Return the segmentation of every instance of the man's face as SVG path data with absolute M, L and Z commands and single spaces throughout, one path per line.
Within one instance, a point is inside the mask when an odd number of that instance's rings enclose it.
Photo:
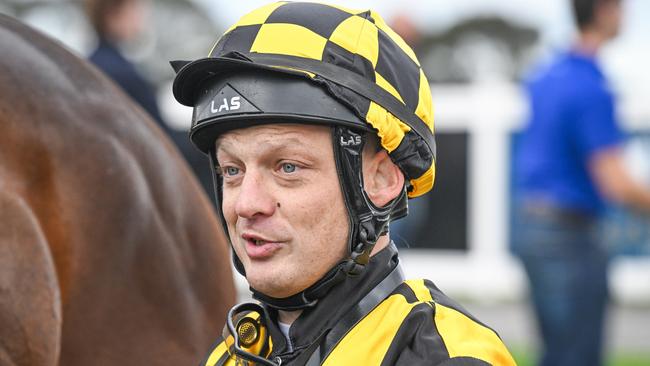
M 132 0 L 124 2 L 112 10 L 112 11 L 107 17 L 107 25 L 109 34 L 119 42 L 127 42 L 132 41 L 138 37 L 143 31 L 148 20 L 149 6 L 148 1 L 140 0 Z
M 609 39 L 613 39 L 619 34 L 623 17 L 622 0 L 604 0 L 599 5 L 596 16 L 596 23 L 602 33 Z
M 249 284 L 258 291 L 273 297 L 286 297 L 299 292 L 316 282 L 332 267 L 346 256 L 349 224 L 335 165 L 329 127 L 286 124 L 257 126 L 228 132 L 217 139 L 217 159 L 223 175 L 223 193 L 222 208 L 234 250 L 244 266 Z

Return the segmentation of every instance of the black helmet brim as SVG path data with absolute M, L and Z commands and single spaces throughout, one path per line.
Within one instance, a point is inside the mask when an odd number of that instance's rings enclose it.
M 254 64 L 250 61 L 232 58 L 220 57 L 207 57 L 190 62 L 180 61 L 171 61 L 172 67 L 176 70 L 177 74 L 174 80 L 172 89 L 174 97 L 183 105 L 193 107 L 195 102 L 195 96 L 198 91 L 197 86 L 207 79 L 234 71 L 239 69 L 256 68 L 260 68 L 264 66 Z
M 272 123 L 304 123 L 322 125 L 341 125 L 371 132 L 371 127 L 347 105 L 338 100 L 328 91 L 326 82 L 320 83 L 303 73 L 254 64 L 247 61 L 225 58 L 210 58 L 196 61 L 181 67 L 174 84 L 174 96 L 183 104 L 194 107 L 190 137 L 193 143 L 206 154 L 221 134 L 230 130 Z

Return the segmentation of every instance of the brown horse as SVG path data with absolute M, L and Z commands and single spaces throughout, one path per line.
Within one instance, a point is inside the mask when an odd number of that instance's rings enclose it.
M 172 144 L 147 116 L 99 72 L 55 42 L 12 19 L 0 14 L 0 365 L 190 365 L 198 363 L 211 342 L 221 332 L 225 313 L 235 300 L 229 252 L 214 211 Z

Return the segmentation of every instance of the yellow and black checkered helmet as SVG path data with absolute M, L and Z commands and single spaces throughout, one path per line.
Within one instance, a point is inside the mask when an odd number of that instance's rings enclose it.
M 381 145 L 404 173 L 409 183 L 408 197 L 420 196 L 432 188 L 435 175 L 435 147 L 432 104 L 429 84 L 413 51 L 374 11 L 358 11 L 334 5 L 302 2 L 277 2 L 257 9 L 244 16 L 217 41 L 208 57 L 194 61 L 173 64 L 178 71 L 173 88 L 176 99 L 183 104 L 195 107 L 190 135 L 197 148 L 207 153 L 220 133 L 235 128 L 242 128 L 241 123 L 266 123 L 270 121 L 304 121 L 310 123 L 338 123 L 373 131 L 378 135 Z M 265 93 L 255 92 L 269 87 L 275 92 Z M 273 78 L 281 78 L 286 81 L 278 85 Z

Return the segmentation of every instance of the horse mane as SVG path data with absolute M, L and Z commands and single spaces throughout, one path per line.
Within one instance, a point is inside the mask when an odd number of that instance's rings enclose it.
M 173 144 L 148 116 L 99 71 L 55 41 L 9 17 L 0 14 L 0 131 L 0 364 L 29 365 L 77 365 L 96 364 L 143 365 L 196 364 L 224 324 L 226 311 L 235 301 L 229 249 L 212 206 Z

